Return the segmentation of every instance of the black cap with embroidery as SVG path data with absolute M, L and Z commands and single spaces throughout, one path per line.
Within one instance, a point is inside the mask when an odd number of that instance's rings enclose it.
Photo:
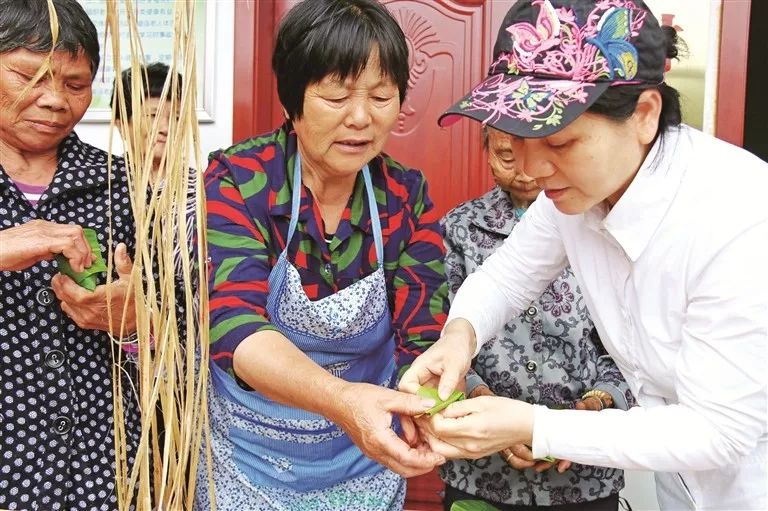
M 440 117 L 438 122 L 443 128 L 466 116 L 503 131 L 526 139 L 548 136 L 562 129 L 584 112 L 611 86 L 642 83 L 659 84 L 663 82 L 666 62 L 666 46 L 665 37 L 656 19 L 642 0 L 519 0 L 508 12 L 501 26 L 494 49 L 494 59 L 487 78 Z

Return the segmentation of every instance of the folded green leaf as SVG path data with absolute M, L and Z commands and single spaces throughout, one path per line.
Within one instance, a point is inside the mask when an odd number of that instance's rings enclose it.
M 417 392 L 418 396 L 426 399 L 430 399 L 434 400 L 436 404 L 425 412 L 426 414 L 431 416 L 439 412 L 448 407 L 451 403 L 465 399 L 464 392 L 456 390 L 445 400 L 441 400 L 438 394 L 438 389 L 431 387 L 421 386 Z
M 451 511 L 498 511 L 497 508 L 483 501 L 479 500 L 463 500 L 459 501 L 455 501 L 451 507 Z
M 59 272 L 72 278 L 77 284 L 86 289 L 93 291 L 97 284 L 97 274 L 106 272 L 107 268 L 101 253 L 101 249 L 96 232 L 89 228 L 84 228 L 83 231 L 85 237 L 95 258 L 91 266 L 80 272 L 75 272 L 70 265 L 68 260 L 64 255 L 60 254 L 56 256 Z

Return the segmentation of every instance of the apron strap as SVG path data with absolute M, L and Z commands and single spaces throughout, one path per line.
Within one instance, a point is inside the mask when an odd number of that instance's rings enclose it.
M 285 250 L 286 252 L 296 228 L 298 220 L 300 206 L 301 188 L 301 157 L 298 148 L 294 156 L 294 166 L 293 185 L 291 211 L 291 215 L 288 233 L 285 246 Z
M 370 175 L 369 167 L 366 163 L 362 170 L 368 202 L 369 212 L 373 230 L 375 246 L 379 267 L 383 267 L 383 239 L 376 199 Z M 301 188 L 301 156 L 297 149 L 294 158 L 294 168 L 291 213 L 289 228 L 284 251 L 287 252 L 288 247 L 297 226 L 300 206 Z
M 366 163 L 362 170 L 367 194 L 370 218 L 372 224 L 376 251 L 379 267 L 383 268 L 383 240 L 377 203 L 370 175 L 369 167 Z

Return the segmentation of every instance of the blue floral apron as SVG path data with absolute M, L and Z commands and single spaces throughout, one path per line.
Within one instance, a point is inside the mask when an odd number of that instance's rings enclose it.
M 210 437 L 217 510 L 402 510 L 405 493 L 405 480 L 364 455 L 341 429 L 323 416 L 277 403 L 256 392 L 243 390 L 230 375 L 212 363 L 209 390 Z M 394 344 L 383 265 L 383 244 L 380 224 L 368 166 L 362 168 L 379 265 L 375 272 L 335 294 L 316 301 L 310 301 L 303 289 L 298 271 L 288 262 L 287 251 L 297 225 L 301 187 L 301 161 L 297 151 L 295 158 L 291 217 L 286 245 L 270 274 L 267 310 L 272 323 L 310 358 L 336 376 L 348 381 L 364 382 L 393 387 L 395 382 Z M 196 509 L 211 509 L 205 459 L 203 454 L 198 475 Z M 288 374 L 287 379 L 301 376 Z

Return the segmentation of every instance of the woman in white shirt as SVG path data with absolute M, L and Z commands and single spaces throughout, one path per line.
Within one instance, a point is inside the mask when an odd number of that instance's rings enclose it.
M 579 463 L 656 471 L 658 497 L 662 509 L 767 509 L 766 437 L 768 392 L 768 209 L 768 165 L 748 153 L 681 124 L 678 93 L 664 83 L 665 57 L 675 57 L 673 29 L 661 28 L 641 0 L 519 0 L 509 12 L 498 35 L 489 77 L 440 118 L 444 126 L 462 114 L 516 136 L 514 149 L 518 162 L 544 191 L 503 246 L 464 282 L 454 301 L 442 338 L 413 364 L 401 380 L 401 388 L 413 392 L 420 384 L 439 383 L 441 397 L 449 393 L 466 371 L 477 348 L 526 307 L 567 264 L 571 264 L 605 346 L 621 370 L 641 406 L 627 411 L 606 409 L 600 413 L 548 409 L 505 398 L 483 397 L 457 403 L 431 419 L 419 419 L 419 433 L 435 451 L 452 458 L 477 458 L 517 443 L 516 455 L 528 459 L 550 456 Z M 739 190 L 723 204 L 727 188 Z

